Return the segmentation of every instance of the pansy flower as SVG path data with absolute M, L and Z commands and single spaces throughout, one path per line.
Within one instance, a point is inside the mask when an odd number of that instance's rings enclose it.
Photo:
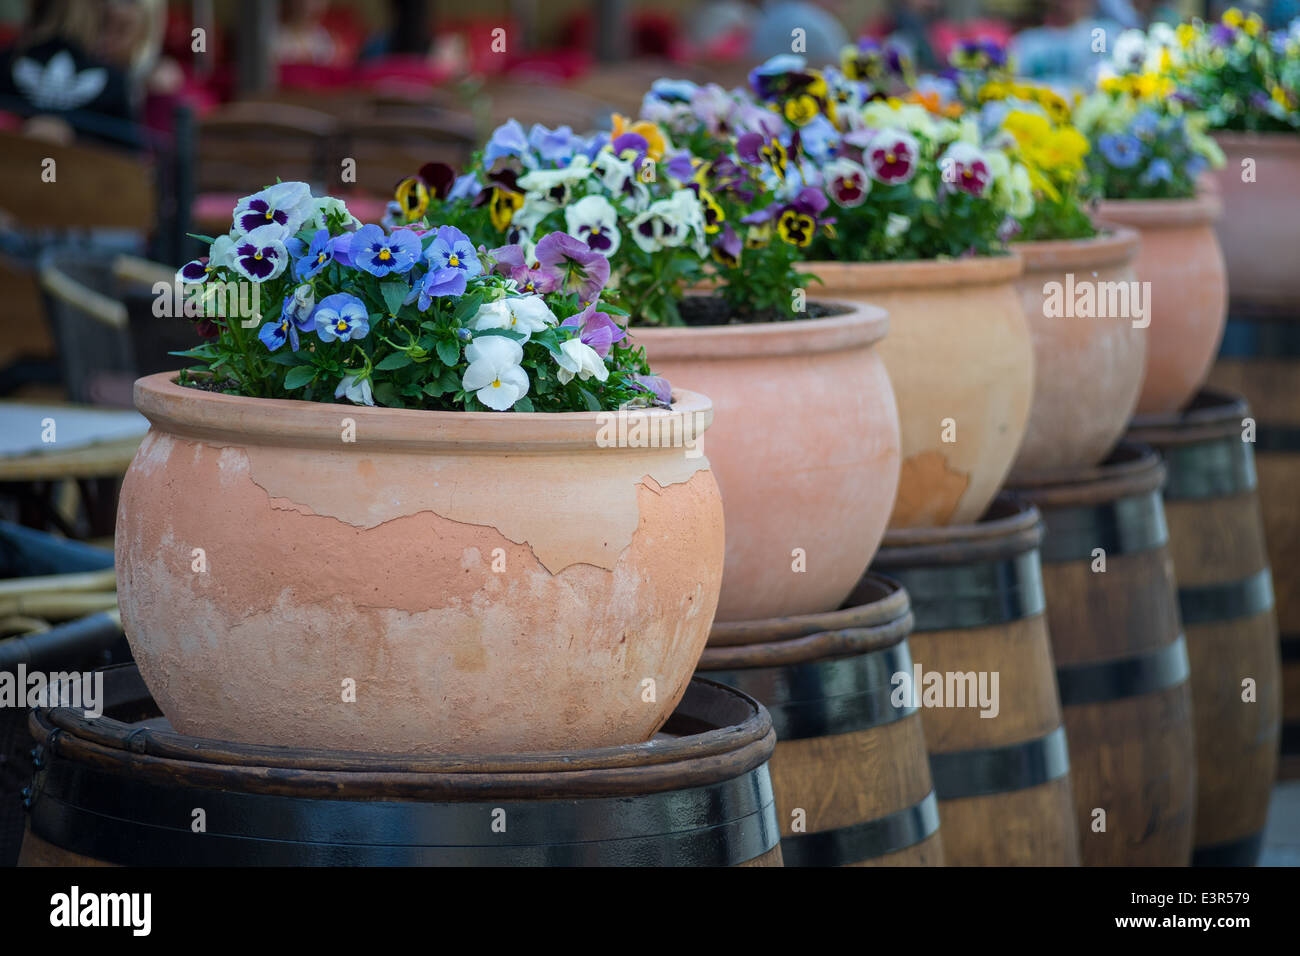
M 375 405 L 369 376 L 361 373 L 349 373 L 343 376 L 335 390 L 334 395 L 336 399 L 345 397 L 354 404 L 371 406 Z
M 787 150 L 778 137 L 768 137 L 761 133 L 749 132 L 738 137 L 736 145 L 737 154 L 745 162 L 757 165 L 765 165 L 772 170 L 780 180 L 784 180 L 789 157 Z
M 418 292 L 417 306 L 420 312 L 427 312 L 434 299 L 444 297 L 459 297 L 465 293 L 467 286 L 467 273 L 459 267 L 431 267 L 417 286 Z
M 395 200 L 401 208 L 406 222 L 413 222 L 420 219 L 425 215 L 431 198 L 445 199 L 449 194 L 456 179 L 454 170 L 445 163 L 429 163 L 422 166 L 415 176 L 405 178 L 398 185 L 395 192 Z
M 358 340 L 365 337 L 369 332 L 369 317 L 364 303 L 358 297 L 345 293 L 338 293 L 325 297 L 316 307 L 313 316 L 318 336 L 325 342 Z
M 511 119 L 494 131 L 484 150 L 483 164 L 490 169 L 499 159 L 507 157 L 522 157 L 529 149 L 528 140 L 521 125 L 517 120 Z
M 824 224 L 819 218 L 827 205 L 827 199 L 821 191 L 811 187 L 805 187 L 798 195 L 794 201 L 780 209 L 776 221 L 776 230 L 781 239 L 791 245 L 802 248 L 809 245 L 816 234 L 819 227 Z
M 653 404 L 665 407 L 671 407 L 671 386 L 667 379 L 655 375 L 633 374 L 631 377 L 633 386 L 648 393 L 651 398 Z
M 595 302 L 610 277 L 610 266 L 608 258 L 579 239 L 565 233 L 557 232 L 549 234 L 538 243 L 534 253 L 535 261 L 534 268 L 553 277 L 554 287 L 566 292 L 575 292 L 583 303 Z
M 297 279 L 302 280 L 313 278 L 326 268 L 334 259 L 330 235 L 327 229 L 322 228 L 315 233 L 305 255 L 294 263 L 294 275 Z
M 1135 136 L 1125 133 L 1119 134 L 1102 134 L 1098 140 L 1098 146 L 1101 153 L 1112 166 L 1122 169 L 1132 168 L 1141 160 L 1143 151 L 1141 141 Z
M 627 332 L 616 323 L 608 314 L 598 311 L 597 302 L 592 302 L 581 312 L 567 318 L 561 323 L 560 328 L 573 328 L 578 330 L 580 341 L 591 348 L 603 360 L 608 354 L 613 344 L 627 338 Z
M 558 169 L 531 171 L 518 179 L 518 186 L 525 191 L 531 209 L 537 207 L 540 212 L 547 212 L 567 206 L 573 196 L 573 187 L 592 175 L 593 170 L 586 156 L 578 154 L 565 166 Z
M 492 174 L 489 178 L 489 183 L 478 195 L 472 204 L 475 208 L 487 203 L 491 223 L 498 232 L 506 232 L 515 214 L 525 203 L 525 195 L 519 188 L 517 182 L 517 173 L 513 170 L 507 169 Z
M 200 284 L 206 281 L 209 275 L 215 270 L 228 267 L 234 250 L 234 239 L 228 235 L 216 237 L 209 249 L 209 255 L 186 263 L 177 273 L 177 281 L 187 284 Z
M 465 349 L 465 357 L 469 363 L 462 380 L 462 388 L 467 392 L 472 392 L 481 404 L 493 410 L 506 411 L 529 392 L 529 378 L 520 366 L 523 359 L 523 349 L 518 342 L 500 335 L 477 336 Z
M 882 129 L 872 136 L 864 151 L 864 163 L 874 179 L 886 185 L 902 184 L 911 180 L 915 173 L 919 147 L 916 139 L 906 132 L 892 129 Z
M 712 257 L 721 265 L 728 268 L 734 268 L 739 266 L 742 252 L 742 241 L 731 225 L 726 224 L 721 235 L 716 239 L 712 247 Z
M 314 212 L 309 186 L 300 182 L 278 183 L 252 195 L 240 199 L 234 210 L 234 228 L 238 233 L 247 234 L 267 226 L 276 226 L 282 236 L 292 236 Z
M 608 258 L 617 252 L 621 242 L 617 212 L 608 200 L 601 196 L 587 196 L 565 209 L 566 231 L 571 235 L 583 241 L 592 249 Z
M 631 121 L 619 113 L 613 113 L 611 119 L 612 123 L 611 142 L 615 143 L 622 137 L 626 135 L 639 137 L 644 146 L 644 154 L 651 160 L 656 162 L 664 156 L 667 146 L 663 133 L 656 124 L 644 121 Z
M 611 148 L 600 152 L 592 162 L 592 168 L 600 176 L 602 185 L 610 194 L 626 197 L 634 210 L 644 209 L 649 202 L 650 196 L 647 186 L 641 179 L 636 166 L 631 162 L 623 159 L 614 153 Z
M 830 198 L 839 206 L 849 208 L 860 206 L 865 200 L 870 189 L 870 179 L 866 170 L 863 166 L 847 158 L 839 158 L 827 163 L 823 170 L 825 189 Z
M 940 159 L 939 164 L 942 171 L 942 179 L 949 189 L 959 190 L 977 198 L 984 197 L 993 178 L 987 156 L 977 147 L 969 143 L 959 141 L 951 144 Z
M 275 351 L 288 341 L 295 352 L 299 350 L 299 333 L 313 330 L 315 326 L 314 317 L 314 292 L 310 284 L 303 284 L 287 295 L 283 303 L 280 317 L 277 321 L 264 324 L 259 332 L 259 339 L 265 344 L 269 351 Z
M 433 239 L 424 254 L 431 270 L 448 268 L 460 271 L 466 279 L 481 275 L 483 271 L 475 246 L 463 232 L 451 226 L 443 226 L 438 228 Z
M 284 271 L 288 262 L 288 253 L 283 239 L 285 234 L 280 226 L 273 224 L 255 229 L 240 237 L 234 243 L 230 264 L 233 269 L 251 281 L 259 283 L 276 278 Z
M 349 257 L 353 266 L 380 278 L 396 273 L 404 274 L 413 267 L 421 253 L 420 238 L 410 229 L 397 229 L 387 236 L 379 225 L 367 225 L 352 235 L 349 245 Z
M 484 303 L 470 321 L 469 326 L 475 331 L 503 329 L 522 334 L 525 342 L 535 332 L 540 332 L 556 325 L 557 320 L 540 295 L 511 296 Z
M 557 378 L 561 384 L 566 384 L 576 377 L 582 382 L 594 378 L 602 382 L 608 379 L 609 372 L 602 358 L 593 348 L 577 338 L 562 342 L 555 357 L 558 365 Z
M 488 254 L 495 271 L 515 281 L 519 289 L 528 293 L 548 294 L 560 287 L 561 272 L 544 267 L 535 258 L 530 258 L 522 245 L 512 244 L 490 250 Z M 592 251 L 583 244 L 566 236 L 580 247 L 586 254 L 600 260 L 608 271 L 608 261 Z

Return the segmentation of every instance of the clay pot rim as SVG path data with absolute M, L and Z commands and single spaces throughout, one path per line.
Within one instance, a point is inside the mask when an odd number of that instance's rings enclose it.
M 974 285 L 992 285 L 1013 281 L 1024 272 L 1024 260 L 1015 249 L 1004 255 L 963 258 L 868 262 L 848 262 L 825 260 L 804 262 L 801 267 L 822 280 L 822 286 L 832 295 L 845 292 L 866 293 Z
M 1097 213 L 1096 224 L 1100 227 L 1104 225 L 1130 226 L 1141 229 L 1175 228 L 1199 225 L 1211 225 L 1219 219 L 1222 213 L 1222 200 L 1217 194 L 1201 192 L 1194 196 L 1184 199 L 1110 199 L 1101 201 Z
M 1080 239 L 1032 241 L 1015 244 L 1025 261 L 1025 272 L 1056 272 L 1123 264 L 1131 261 L 1136 257 L 1140 244 L 1140 236 L 1137 230 L 1124 225 L 1107 226 L 1108 230 L 1090 238 Z
M 1269 132 L 1214 130 L 1210 135 L 1223 147 L 1250 149 L 1256 152 L 1267 152 L 1293 155 L 1300 160 L 1300 136 L 1295 132 Z
M 1011 476 L 1010 490 L 1041 508 L 1068 507 L 1107 503 L 1160 490 L 1165 483 L 1166 469 L 1160 457 L 1153 448 L 1139 442 L 1121 440 L 1105 461 L 1092 467 L 1048 472 L 1016 473 Z
M 888 572 L 893 568 L 909 569 L 921 566 L 969 563 L 973 561 L 999 560 L 1018 555 L 1039 547 L 1044 534 L 1044 525 L 1040 512 L 1033 504 L 1012 493 L 1004 491 L 998 494 L 979 521 L 972 524 L 917 528 L 888 529 L 871 567 Z
M 1250 414 L 1249 405 L 1243 397 L 1229 392 L 1209 387 L 1201 387 L 1183 410 L 1174 413 L 1133 416 L 1126 438 L 1157 447 L 1190 445 L 1227 438 L 1240 439 L 1243 418 Z
M 889 319 L 885 310 L 869 304 L 812 300 L 821 304 L 843 309 L 842 313 L 825 317 L 776 322 L 709 326 L 634 326 L 629 329 L 633 342 L 646 345 L 655 362 L 685 359 L 696 361 L 729 361 L 738 359 L 835 352 L 868 347 L 884 338 L 888 331 Z
M 853 595 L 862 596 L 864 589 L 871 592 L 868 602 L 831 611 L 769 619 L 713 622 L 706 650 L 750 646 L 790 645 L 799 640 L 822 635 L 828 632 L 855 631 L 888 625 L 898 621 L 910 614 L 910 599 L 901 584 L 891 578 L 867 572 L 856 586 Z M 716 668 L 725 666 L 715 661 L 712 666 Z
M 233 443 L 373 451 L 377 445 L 388 451 L 414 452 L 466 448 L 478 451 L 553 452 L 579 450 L 621 453 L 678 452 L 680 448 L 625 448 L 598 444 L 598 436 L 613 412 L 520 413 L 434 411 L 345 405 L 341 403 L 234 396 L 180 386 L 176 381 L 179 371 L 157 373 L 138 379 L 134 385 L 135 407 L 157 428 L 182 436 Z M 704 432 L 713 420 L 713 404 L 706 395 L 683 389 L 674 389 L 672 409 L 641 409 L 627 412 L 630 418 L 641 415 L 660 420 L 686 445 Z M 350 418 L 356 422 L 355 442 L 340 442 L 342 419 Z

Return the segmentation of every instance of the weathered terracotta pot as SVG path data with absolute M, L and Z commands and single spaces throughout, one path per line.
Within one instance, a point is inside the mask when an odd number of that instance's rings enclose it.
M 1017 474 L 1061 471 L 1091 466 L 1104 459 L 1119 439 L 1134 411 L 1142 385 L 1146 350 L 1146 329 L 1135 327 L 1135 293 L 1142 289 L 1134 286 L 1138 235 L 1133 229 L 1121 228 L 1091 239 L 1016 243 L 1026 265 L 1018 284 L 1023 310 L 1032 334 L 1036 376 L 1028 427 L 1012 470 Z M 1091 311 L 1103 303 L 1113 318 L 1077 314 L 1076 307 Z M 1112 299 L 1107 283 L 1123 283 L 1123 296 Z M 1089 307 L 1080 298 L 1090 290 L 1095 306 Z
M 679 390 L 673 409 L 634 414 L 620 441 L 612 413 L 517 414 L 433 412 L 231 397 L 182 387 L 166 372 L 136 382 L 135 403 L 152 425 L 122 484 L 116 536 L 118 594 L 125 629 L 145 681 L 174 728 L 184 734 L 253 743 L 410 753 L 496 753 L 590 748 L 643 741 L 655 734 L 681 698 L 706 642 L 721 581 L 725 545 L 721 498 L 697 439 L 713 416 L 707 397 Z
M 884 533 L 898 485 L 900 425 L 889 377 L 875 347 L 889 328 L 886 313 L 872 306 L 848 305 L 846 313 L 830 317 L 764 324 L 676 328 L 634 328 L 633 339 L 644 348 L 653 368 L 676 385 L 707 392 L 714 404 L 716 421 L 709 433 L 709 458 L 722 492 L 727 522 L 726 563 L 717 619 L 727 621 L 800 615 L 838 608 L 864 573 Z
M 878 263 L 810 262 L 804 268 L 822 280 L 816 291 L 831 300 L 868 302 L 888 311 L 891 331 L 878 347 L 893 384 L 900 418 L 902 458 L 899 488 L 889 527 L 924 527 L 977 521 L 1003 483 L 1024 433 L 1034 378 L 1032 345 L 1014 282 L 1024 266 L 1019 256 Z
M 1172 414 L 1180 410 L 1203 385 L 1220 344 L 1226 320 L 1227 284 L 1225 262 L 1213 226 L 1221 211 L 1221 202 L 1216 195 L 1202 195 L 1188 200 L 1110 200 L 1100 204 L 1097 221 L 1136 228 L 1141 239 L 1135 265 L 1138 282 L 1151 282 L 1151 324 L 1144 335 L 1147 341 L 1144 381 L 1136 409 L 1138 414 Z
M 1216 228 L 1227 266 L 1229 294 L 1233 303 L 1263 311 L 1293 310 L 1300 305 L 1300 270 L 1297 266 L 1297 246 L 1300 242 L 1300 191 L 1295 187 L 1300 180 L 1300 135 L 1293 133 L 1248 133 L 1218 132 L 1213 135 L 1225 153 L 1226 165 L 1213 173 L 1224 207 Z M 1252 171 L 1253 181 L 1243 180 Z

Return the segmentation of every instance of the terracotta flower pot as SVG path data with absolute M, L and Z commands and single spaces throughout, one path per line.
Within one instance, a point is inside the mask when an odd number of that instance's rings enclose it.
M 1300 303 L 1300 271 L 1297 267 L 1297 246 L 1300 242 L 1300 164 L 1300 135 L 1293 133 L 1246 133 L 1218 132 L 1213 135 L 1225 153 L 1226 165 L 1213 173 L 1224 206 L 1216 228 L 1227 266 L 1229 293 L 1233 303 L 1264 311 L 1294 310 Z M 1253 181 L 1245 181 L 1248 171 L 1242 161 L 1253 160 Z
M 153 423 L 123 482 L 115 543 L 122 620 L 142 674 L 171 725 L 184 734 L 253 743 L 410 753 L 489 753 L 580 749 L 645 741 L 663 724 L 681 697 L 708 637 L 721 581 L 724 547 L 721 495 L 696 439 L 713 417 L 707 397 L 679 390 L 673 408 L 630 420 L 620 442 L 609 414 L 450 413 L 231 397 L 182 387 L 166 372 L 136 382 L 136 406 Z
M 1138 281 L 1151 283 L 1151 325 L 1146 331 L 1146 360 L 1144 380 L 1136 410 L 1138 414 L 1172 414 L 1183 408 L 1205 381 L 1218 349 L 1226 321 L 1227 285 L 1224 257 L 1212 226 L 1222 210 L 1218 196 L 1204 195 L 1185 200 L 1112 200 L 1101 203 L 1097 215 L 1098 221 L 1136 228 L 1141 238 L 1135 266 Z
M 882 310 L 858 304 L 842 315 L 778 323 L 705 327 L 632 329 L 635 342 L 644 346 L 652 367 L 675 384 L 706 391 L 714 403 L 716 422 L 709 434 L 709 458 L 722 491 L 727 523 L 726 562 L 717 619 L 730 621 L 804 614 L 838 608 L 863 574 L 882 538 L 896 492 L 899 469 L 899 425 L 893 390 L 875 346 L 889 326 Z
M 976 522 L 1001 487 L 1025 431 L 1034 376 L 1032 345 L 1014 282 L 1024 266 L 1018 255 L 957 260 L 865 263 L 811 262 L 804 267 L 823 281 L 816 292 L 831 300 L 867 302 L 885 309 L 890 317 L 890 334 L 878 347 L 894 387 L 900 417 L 902 458 L 899 488 L 889 527 L 919 527 Z
M 1013 468 L 1017 474 L 1061 471 L 1091 466 L 1103 460 L 1121 436 L 1135 408 L 1142 385 L 1148 330 L 1134 326 L 1137 304 L 1150 315 L 1140 287 L 1134 287 L 1138 235 L 1133 229 L 1121 228 L 1091 239 L 1016 243 L 1026 265 L 1018 284 L 1023 310 L 1033 336 L 1036 376 L 1029 424 Z M 1123 295 L 1111 297 L 1107 283 L 1123 283 Z M 1103 310 L 1112 314 L 1108 318 L 1087 313 Z M 1091 293 L 1092 306 L 1083 298 Z

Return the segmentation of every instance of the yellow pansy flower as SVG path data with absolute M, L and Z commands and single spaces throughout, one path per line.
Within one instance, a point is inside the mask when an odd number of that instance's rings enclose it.
M 621 114 L 615 112 L 611 117 L 613 126 L 611 139 L 615 139 L 626 133 L 633 133 L 641 136 L 647 143 L 647 154 L 650 159 L 657 162 L 664 156 L 667 150 L 667 141 L 661 129 L 657 124 L 644 120 L 631 122 Z

